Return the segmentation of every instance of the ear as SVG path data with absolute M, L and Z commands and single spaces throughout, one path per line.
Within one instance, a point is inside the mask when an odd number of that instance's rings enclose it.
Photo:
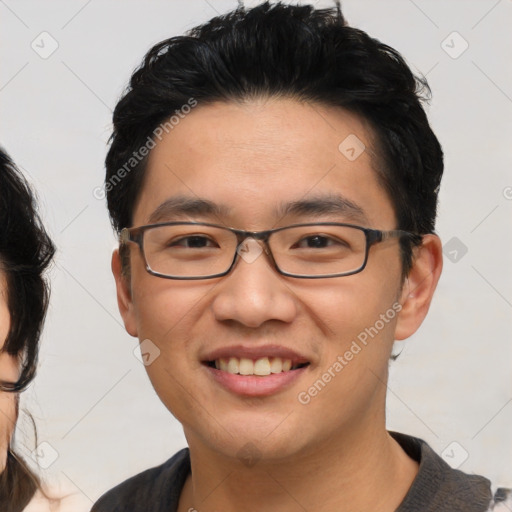
M 123 319 L 126 331 L 133 337 L 137 337 L 138 335 L 136 324 L 136 320 L 134 307 L 131 294 L 130 283 L 130 277 L 123 274 L 120 254 L 118 249 L 113 250 L 111 266 L 116 285 L 118 306 L 121 315 Z
M 395 339 L 402 340 L 411 336 L 419 327 L 427 315 L 434 292 L 441 274 L 443 262 L 442 257 L 442 243 L 437 235 L 429 234 L 424 236 L 421 246 L 413 249 L 413 260 L 412 267 L 404 283 L 400 300 L 402 307 L 396 324 Z

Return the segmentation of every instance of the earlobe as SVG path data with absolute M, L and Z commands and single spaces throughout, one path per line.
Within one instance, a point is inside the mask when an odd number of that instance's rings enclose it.
M 419 327 L 428 313 L 431 301 L 442 271 L 442 246 L 438 235 L 424 235 L 422 245 L 414 249 L 412 267 L 404 283 L 400 300 L 402 307 L 396 324 L 395 339 L 402 340 L 411 336 Z
M 118 248 L 113 251 L 111 265 L 116 285 L 118 306 L 121 315 L 123 319 L 126 331 L 132 336 L 137 337 L 138 335 L 134 309 L 130 286 L 130 277 L 123 274 L 121 258 Z

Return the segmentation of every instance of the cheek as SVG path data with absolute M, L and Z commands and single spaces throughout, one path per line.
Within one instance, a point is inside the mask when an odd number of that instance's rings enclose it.
M 397 281 L 385 279 L 379 283 L 369 278 L 357 280 L 357 276 L 347 277 L 335 287 L 328 285 L 310 289 L 308 304 L 309 308 L 308 315 L 316 320 L 317 326 L 321 326 L 322 332 L 317 332 L 318 342 L 322 344 L 321 356 L 318 367 L 298 398 L 300 403 L 312 408 L 331 425 L 338 425 L 350 418 L 356 418 L 370 409 L 367 405 L 374 401 L 378 402 L 384 392 L 390 354 L 393 346 L 395 325 L 401 306 L 397 301 L 398 295 Z M 386 285 L 394 282 L 394 287 Z
M 213 285 L 202 282 L 171 280 L 152 276 L 144 271 L 132 276 L 133 303 L 140 340 L 148 338 L 154 341 L 166 341 L 173 336 L 173 331 L 180 328 L 181 324 L 188 324 L 196 317 Z
M 306 314 L 313 319 L 321 330 L 320 336 L 324 336 L 332 341 L 331 346 L 337 350 L 343 349 L 351 341 L 359 337 L 364 340 L 364 333 L 373 332 L 376 328 L 383 337 L 392 337 L 397 314 L 399 291 L 398 280 L 386 279 L 372 279 L 371 275 L 364 276 L 364 272 L 353 276 L 343 277 L 324 284 L 314 283 L 307 289 L 297 290 L 297 294 L 309 297 L 303 303 L 307 309 Z
M 0 352 L 0 379 L 7 382 L 13 383 L 17 382 L 20 376 L 20 367 L 19 362 L 16 357 L 10 355 L 4 352 Z
M 0 474 L 5 466 L 7 453 L 11 437 L 14 430 L 16 419 L 16 398 L 14 394 L 2 392 L 0 390 Z
M 153 360 L 146 368 L 149 377 L 157 393 L 165 404 L 180 411 L 191 404 L 189 399 L 185 396 L 189 381 L 193 379 L 192 370 L 200 365 L 195 356 L 195 346 L 198 334 L 204 335 L 208 328 L 201 329 L 197 326 L 205 325 L 205 320 L 208 316 L 208 305 L 211 301 L 210 294 L 215 285 L 189 281 L 185 282 L 167 280 L 147 275 L 148 279 L 143 275 L 144 282 L 134 282 L 133 290 L 139 290 L 133 297 L 138 331 L 143 353 L 147 351 Z
M 13 432 L 16 420 L 16 395 L 12 393 L 0 391 L 0 457 L 5 456 Z M 20 373 L 17 359 L 5 353 L 0 353 L 0 378 L 7 382 L 13 383 L 17 381 Z M 0 458 L 0 467 L 4 459 Z

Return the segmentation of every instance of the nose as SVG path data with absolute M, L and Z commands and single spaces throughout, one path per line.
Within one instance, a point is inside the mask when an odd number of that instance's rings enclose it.
M 238 259 L 233 269 L 216 288 L 216 295 L 212 303 L 213 313 L 218 321 L 233 321 L 255 329 L 271 319 L 287 323 L 292 322 L 297 314 L 297 298 L 284 279 L 275 269 L 263 248 L 263 243 L 249 237 L 237 249 Z

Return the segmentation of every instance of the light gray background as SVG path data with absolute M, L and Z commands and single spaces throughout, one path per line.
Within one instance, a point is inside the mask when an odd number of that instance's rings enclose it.
M 103 162 L 110 130 L 111 112 L 133 69 L 151 45 L 237 6 L 235 0 L 140 1 L 72 0 L 43 2 L 0 0 L 0 96 L 1 142 L 38 189 L 43 215 L 59 250 L 52 276 L 53 296 L 41 350 L 41 364 L 37 380 L 24 395 L 22 405 L 30 410 L 37 422 L 41 472 L 48 478 L 64 480 L 92 500 L 120 480 L 163 461 L 186 444 L 180 426 L 159 401 L 134 353 L 137 343 L 126 334 L 119 318 L 109 264 L 115 239 L 110 228 L 105 203 L 92 195 L 103 179 Z M 512 4 L 511 0 L 451 1 L 343 1 L 343 9 L 348 21 L 399 50 L 415 70 L 427 76 L 434 95 L 428 114 L 446 153 L 446 169 L 440 197 L 438 231 L 445 243 L 456 237 L 446 252 L 457 250 L 457 261 L 445 260 L 445 268 L 430 314 L 420 331 L 405 343 L 400 358 L 392 365 L 388 405 L 388 427 L 424 438 L 453 464 L 459 466 L 466 472 L 483 474 L 500 484 L 512 485 L 512 391 L 511 382 L 512 344 L 512 173 L 511 166 L 512 102 Z M 17 437 L 20 451 L 29 457 L 34 441 L 26 417 L 21 417 Z M 51 48 L 52 41 L 45 31 L 59 44 L 57 50 L 45 60 L 31 47 L 32 41 L 41 53 Z

